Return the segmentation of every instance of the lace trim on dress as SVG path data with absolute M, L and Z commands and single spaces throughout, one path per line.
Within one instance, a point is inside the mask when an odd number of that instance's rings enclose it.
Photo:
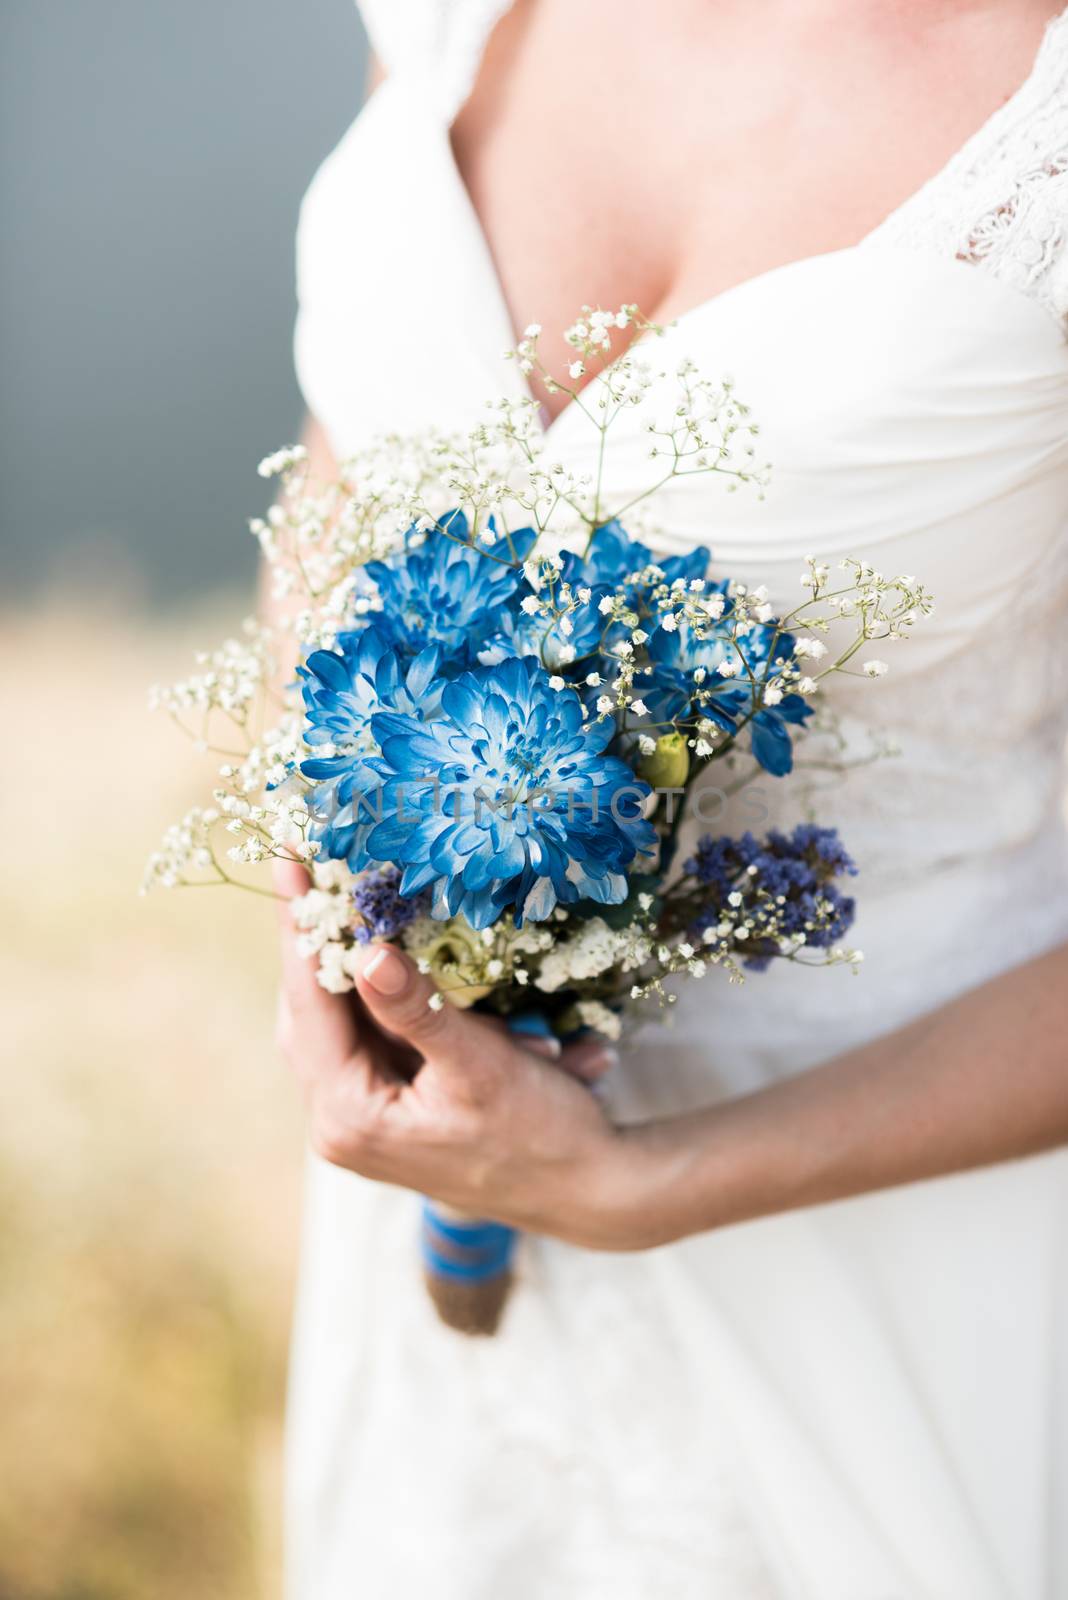
M 1018 91 L 978 131 L 936 176 L 905 202 L 865 240 L 937 251 L 978 267 L 1043 305 L 1057 319 L 1068 324 L 1068 14 L 1066 10 L 1049 23 L 1030 75 Z

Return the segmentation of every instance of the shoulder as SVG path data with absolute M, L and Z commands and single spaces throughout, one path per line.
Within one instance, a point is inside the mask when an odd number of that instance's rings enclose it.
M 1004 282 L 1044 307 L 1068 332 L 1068 8 L 1050 23 L 1030 77 L 936 177 L 901 207 L 869 238 L 934 248 L 941 255 L 951 255 Z
M 426 74 L 453 111 L 462 101 L 469 90 L 488 39 L 498 20 L 510 9 L 515 0 L 357 0 L 372 49 L 388 74 Z

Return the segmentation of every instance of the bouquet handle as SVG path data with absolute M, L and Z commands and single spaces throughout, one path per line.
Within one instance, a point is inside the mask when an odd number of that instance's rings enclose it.
M 504 1224 L 471 1217 L 427 1198 L 423 1204 L 421 1235 L 424 1275 L 429 1296 L 441 1321 L 457 1331 L 474 1336 L 491 1336 L 497 1331 L 512 1284 L 512 1261 L 518 1236 L 516 1230 Z
M 424 1198 L 421 1225 L 421 1243 L 424 1277 L 429 1295 L 441 1322 L 457 1331 L 474 1336 L 493 1336 L 497 1330 L 513 1283 L 513 1260 L 519 1236 L 516 1229 L 492 1220 L 475 1218 L 435 1201 Z M 508 1019 L 509 1031 L 521 1036 L 552 1037 L 552 1028 L 539 1013 L 524 1013 Z

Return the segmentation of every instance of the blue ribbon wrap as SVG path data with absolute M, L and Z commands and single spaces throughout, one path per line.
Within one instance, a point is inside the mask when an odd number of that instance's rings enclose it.
M 510 1269 L 518 1236 L 517 1231 L 504 1224 L 481 1220 L 465 1220 L 442 1214 L 432 1200 L 424 1199 L 422 1211 L 421 1246 L 425 1267 L 434 1275 L 470 1283 L 480 1283 L 505 1273 Z M 527 1012 L 508 1018 L 509 1031 L 525 1037 L 554 1037 L 548 1022 L 539 1012 Z

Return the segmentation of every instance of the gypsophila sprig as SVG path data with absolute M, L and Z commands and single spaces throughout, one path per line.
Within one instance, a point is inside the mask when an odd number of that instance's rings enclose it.
M 331 482 L 316 482 L 303 446 L 278 449 L 259 468 L 279 488 L 275 505 L 250 523 L 266 568 L 270 623 L 250 620 L 215 650 L 198 656 L 188 677 L 151 695 L 214 768 L 204 800 L 170 828 L 145 868 L 144 888 L 233 886 L 271 896 L 260 875 L 273 859 L 302 864 L 308 887 L 291 904 L 300 950 L 331 994 L 352 991 L 364 944 L 394 942 L 431 982 L 428 1005 L 479 1009 L 524 1035 L 624 1037 L 642 1018 L 670 1012 L 683 984 L 717 970 L 733 985 L 777 965 L 860 968 L 862 953 L 848 942 L 857 909 L 848 887 L 857 869 L 835 831 L 816 818 L 785 832 L 708 831 L 702 801 L 729 802 L 759 776 L 781 781 L 798 766 L 837 776 L 891 749 L 888 729 L 861 756 L 838 714 L 837 679 L 874 696 L 932 599 L 915 577 L 885 575 L 859 557 L 832 565 L 811 554 L 792 593 L 760 583 L 716 567 L 716 489 L 762 499 L 771 473 L 759 454 L 759 429 L 730 377 L 710 378 L 685 359 L 668 371 L 658 359 L 663 331 L 628 304 L 614 311 L 586 305 L 553 346 L 533 323 L 512 352 L 521 392 L 489 403 L 468 430 L 381 436 L 341 463 Z M 444 1216 L 427 1201 L 424 1258 L 442 1316 L 467 1329 L 479 1324 L 457 1302 L 485 1285 L 456 1283 L 455 1249 L 496 1250 L 493 1326 L 506 1282 L 510 1231 Z M 707 537 L 680 542 L 673 514 L 685 479 L 707 479 Z M 539 394 L 572 408 L 568 434 L 543 427 Z M 624 472 L 615 472 L 614 440 L 628 437 Z
M 845 945 L 854 909 L 839 880 L 855 871 L 831 830 L 705 836 L 677 861 L 691 802 L 715 762 L 729 775 L 728 795 L 760 773 L 786 777 L 799 744 L 833 727 L 835 677 L 879 683 L 893 667 L 893 652 L 931 610 L 930 596 L 914 576 L 886 576 L 858 557 L 837 565 L 806 557 L 793 596 L 715 569 L 714 501 L 707 542 L 681 546 L 657 520 L 663 489 L 694 475 L 760 499 L 771 477 L 759 454 L 759 429 L 731 378 L 710 378 L 685 359 L 669 371 L 658 360 L 662 331 L 630 304 L 614 310 L 585 306 L 554 347 L 533 323 L 510 353 L 526 392 L 490 403 L 470 429 L 378 438 L 343 463 L 333 482 L 315 482 L 302 446 L 275 451 L 259 468 L 280 487 L 276 505 L 251 523 L 269 575 L 272 623 L 251 622 L 153 699 L 216 764 L 211 794 L 170 830 L 146 869 L 145 887 L 234 883 L 252 889 L 258 867 L 276 857 L 305 863 L 312 877 L 296 912 L 304 950 L 318 959 L 321 983 L 339 993 L 351 987 L 355 947 L 376 938 L 400 942 L 451 1002 L 503 1014 L 539 1012 L 559 1034 L 590 1028 L 614 1037 L 644 1002 L 671 1005 L 679 981 L 719 967 L 734 981 L 775 961 L 856 967 L 860 954 Z M 538 390 L 573 405 L 590 447 L 561 459 L 539 416 Z M 635 414 L 647 440 L 645 477 L 618 490 L 612 470 L 612 431 Z M 834 743 L 822 764 L 850 765 Z

